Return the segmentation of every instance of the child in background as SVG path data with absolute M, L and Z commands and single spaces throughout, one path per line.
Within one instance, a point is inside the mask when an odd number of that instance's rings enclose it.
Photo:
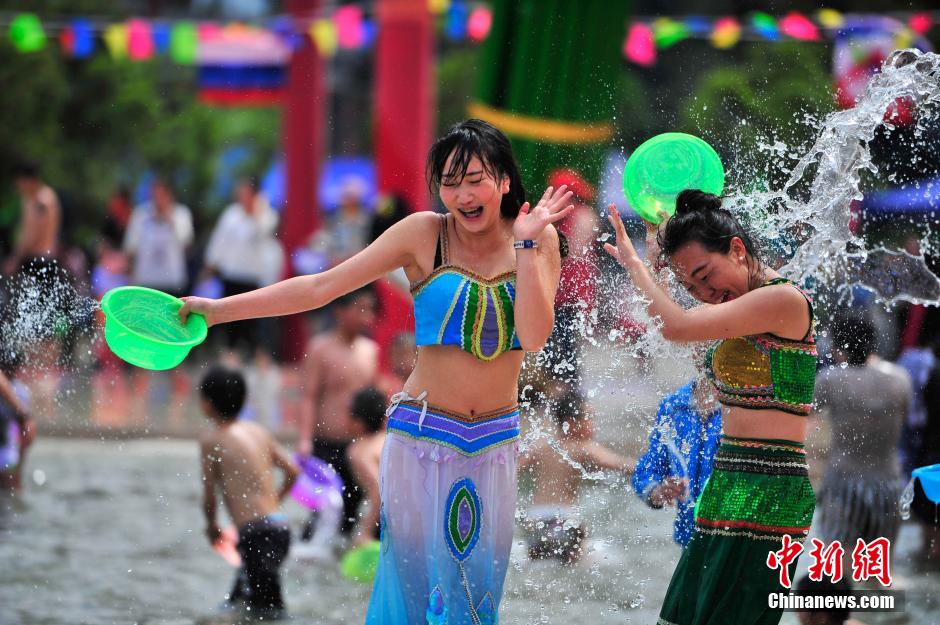
M 0 486 L 5 491 L 19 491 L 22 486 L 22 469 L 25 462 L 26 451 L 35 438 L 35 429 L 29 415 L 30 393 L 24 383 L 16 378 L 19 363 L 16 357 L 4 355 L 0 364 Z
M 572 461 L 589 470 L 607 469 L 630 475 L 634 472 L 634 464 L 601 444 L 593 440 L 592 410 L 579 393 L 573 391 L 565 394 L 558 400 L 554 417 L 556 424 L 556 436 L 564 457 L 544 440 L 523 456 L 520 467 L 533 472 L 536 476 L 533 503 L 528 512 L 529 556 L 534 559 L 557 557 L 567 564 L 574 564 L 581 555 L 581 543 L 585 535 L 584 525 L 578 521 L 575 507 L 578 503 L 582 481 L 582 472 L 571 464 Z
M 379 538 L 379 516 L 380 508 L 379 473 L 382 451 L 385 440 L 385 422 L 386 396 L 379 388 L 370 387 L 358 391 L 354 396 L 350 410 L 357 431 L 356 437 L 347 450 L 347 457 L 359 484 L 363 491 L 363 498 L 368 504 L 367 512 L 362 516 L 354 534 L 353 543 L 359 545 Z
M 201 438 L 201 460 L 203 473 L 204 503 L 208 539 L 213 546 L 222 536 L 217 520 L 217 489 L 221 491 L 226 510 L 238 529 L 238 551 L 243 561 L 226 606 L 232 608 L 242 601 L 253 618 L 277 619 L 286 617 L 286 610 L 281 591 L 279 569 L 288 552 L 290 535 L 287 519 L 279 510 L 281 501 L 286 497 L 299 474 L 299 469 L 267 430 L 255 423 L 237 421 L 245 399 L 246 386 L 242 375 L 236 371 L 215 367 L 204 377 L 199 387 L 203 411 L 215 427 Z M 276 490 L 273 478 L 273 467 L 279 468 L 285 475 L 280 487 Z
M 647 451 L 639 458 L 632 483 L 635 492 L 649 507 L 658 508 L 675 504 L 677 508 L 673 537 L 676 543 L 685 549 L 694 534 L 694 506 L 712 470 L 712 461 L 718 447 L 722 421 L 721 408 L 716 400 L 712 386 L 704 379 L 691 381 L 663 399 L 657 411 L 656 423 L 650 435 Z

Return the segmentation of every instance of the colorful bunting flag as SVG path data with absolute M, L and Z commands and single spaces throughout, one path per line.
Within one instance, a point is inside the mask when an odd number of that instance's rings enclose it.
M 791 12 L 781 19 L 779 26 L 780 30 L 786 35 L 792 38 L 805 41 L 815 41 L 820 39 L 820 34 L 818 28 L 813 22 L 803 15 L 797 12 Z
M 732 47 L 738 43 L 741 35 L 741 26 L 737 19 L 730 17 L 726 17 L 718 20 L 712 33 L 711 40 L 714 47 L 721 49 L 727 49 Z
M 11 22 L 9 32 L 10 38 L 15 48 L 20 52 L 26 53 L 39 51 L 44 48 L 46 40 L 46 36 L 39 18 L 35 14 L 29 13 L 22 13 L 15 16 Z
M 649 26 L 641 22 L 637 22 L 630 25 L 627 38 L 624 45 L 624 53 L 627 59 L 634 63 L 646 67 L 652 66 L 656 61 L 656 50 L 653 33 Z
M 198 32 L 195 26 L 189 22 L 178 22 L 173 26 L 170 36 L 170 56 L 176 62 L 182 64 L 191 64 L 195 63 L 197 57 L 198 39 Z
M 357 49 L 362 47 L 363 38 L 363 27 L 362 29 L 363 15 L 362 10 L 359 6 L 353 5 L 346 5 L 338 7 L 334 14 L 334 22 L 336 26 L 337 38 L 338 44 L 341 49 Z
M 126 24 L 120 23 L 116 23 L 106 27 L 103 36 L 104 41 L 109 52 L 112 58 L 117 59 L 122 59 L 128 56 L 128 30 Z
M 153 57 L 154 51 L 154 46 L 149 23 L 141 19 L 132 19 L 127 23 L 128 51 L 130 58 L 138 61 L 147 60 Z
M 447 16 L 445 26 L 445 33 L 448 38 L 453 41 L 461 41 L 467 36 L 467 23 L 469 14 L 469 10 L 466 4 L 463 0 L 454 0 L 451 4 Z
M 315 19 L 310 28 L 310 36 L 316 47 L 321 57 L 330 58 L 335 54 L 338 44 L 336 29 L 333 21 L 328 19 Z
M 839 11 L 829 8 L 822 8 L 817 13 L 817 19 L 824 28 L 831 29 L 836 29 L 841 28 L 844 23 L 844 18 Z
M 479 6 L 470 13 L 467 26 L 467 31 L 469 38 L 473 41 L 482 41 L 488 36 L 492 23 L 492 14 L 489 8 L 485 6 Z
M 428 9 L 431 13 L 435 15 L 439 15 L 443 14 L 449 10 L 451 4 L 451 0 L 427 0 Z
M 670 18 L 662 17 L 664 18 L 657 18 L 653 23 L 653 37 L 657 48 L 665 49 L 689 37 L 689 31 L 685 25 Z
M 933 19 L 929 13 L 918 13 L 910 17 L 908 22 L 908 26 L 912 31 L 918 35 L 923 36 L 930 30 L 933 25 Z
M 161 22 L 151 23 L 151 34 L 156 54 L 166 54 L 170 51 L 171 41 L 171 31 L 170 26 L 166 23 Z
M 763 12 L 754 12 L 751 17 L 751 24 L 756 32 L 766 39 L 771 40 L 775 40 L 779 39 L 779 32 L 776 20 L 768 14 Z

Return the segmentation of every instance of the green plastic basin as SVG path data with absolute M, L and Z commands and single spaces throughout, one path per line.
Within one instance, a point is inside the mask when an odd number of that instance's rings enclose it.
M 203 315 L 190 314 L 185 325 L 179 322 L 178 312 L 183 304 L 182 300 L 157 290 L 135 286 L 113 288 L 102 297 L 101 306 L 105 316 L 105 339 L 109 347 L 118 357 L 138 367 L 153 370 L 164 370 L 173 368 L 183 361 L 193 347 L 203 342 L 207 335 L 207 325 Z

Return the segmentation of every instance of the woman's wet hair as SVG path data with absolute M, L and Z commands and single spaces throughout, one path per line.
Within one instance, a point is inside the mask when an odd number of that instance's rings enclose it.
M 443 179 L 454 179 L 459 181 L 466 174 L 470 161 L 475 157 L 479 158 L 486 172 L 498 182 L 505 176 L 509 178 L 509 192 L 502 197 L 501 214 L 504 218 L 515 218 L 526 199 L 520 171 L 513 154 L 510 142 L 506 135 L 489 123 L 478 119 L 469 119 L 455 125 L 442 137 L 436 141 L 429 152 L 426 167 L 427 180 L 432 193 L 440 186 Z M 445 170 L 450 154 L 454 154 L 449 167 Z
M 681 192 L 676 199 L 676 211 L 659 233 L 657 239 L 662 256 L 668 259 L 689 242 L 698 242 L 706 251 L 726 254 L 730 251 L 732 239 L 737 236 L 743 243 L 746 251 L 751 258 L 759 261 L 759 250 L 753 238 L 731 213 L 722 206 L 722 201 L 720 197 L 700 190 L 688 189 Z

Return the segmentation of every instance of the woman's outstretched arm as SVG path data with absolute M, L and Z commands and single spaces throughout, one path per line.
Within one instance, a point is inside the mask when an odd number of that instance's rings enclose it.
M 411 215 L 391 227 L 364 250 L 333 268 L 319 274 L 295 277 L 249 292 L 217 300 L 194 297 L 184 297 L 184 305 L 179 312 L 183 322 L 191 311 L 204 314 L 209 325 L 246 319 L 294 314 L 322 307 L 342 295 L 362 287 L 398 268 L 416 265 L 417 250 L 432 249 L 438 232 L 438 217 L 430 212 Z

